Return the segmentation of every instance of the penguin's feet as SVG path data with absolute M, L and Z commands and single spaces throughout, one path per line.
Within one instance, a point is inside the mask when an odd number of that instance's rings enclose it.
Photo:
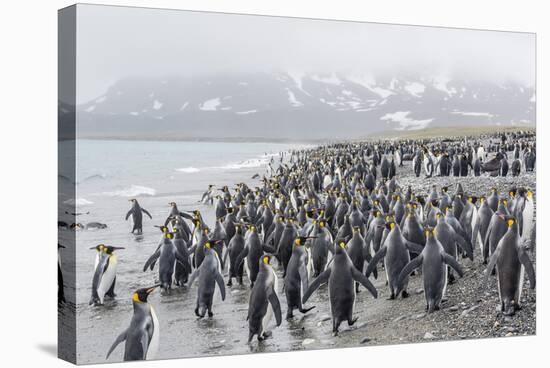
M 232 282 L 231 278 L 230 278 L 226 285 L 227 286 L 231 287 L 232 286 Z
M 394 300 L 395 298 L 395 296 L 392 292 L 390 295 L 386 300 Z
M 209 311 L 208 312 L 208 317 L 211 318 L 214 316 L 213 312 Z
M 403 290 L 401 294 L 402 298 L 405 299 L 409 297 L 411 295 L 405 290 Z
M 358 318 L 359 317 L 356 317 L 354 318 L 350 321 L 348 321 L 348 325 L 351 326 L 352 326 L 357 322 Z
M 289 320 L 293 318 L 293 314 L 292 311 L 289 310 L 286 315 L 286 320 Z
M 272 331 L 266 331 L 262 333 L 263 337 L 264 340 L 269 338 L 272 337 Z
M 201 317 L 199 312 L 199 308 L 196 308 L 194 311 L 195 315 L 200 318 Z

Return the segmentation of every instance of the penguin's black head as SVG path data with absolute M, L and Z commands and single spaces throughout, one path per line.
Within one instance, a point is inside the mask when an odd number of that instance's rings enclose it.
M 128 200 L 131 202 L 134 203 L 138 202 L 137 201 L 137 200 L 133 198 Z
M 94 250 L 94 249 L 99 252 L 104 251 L 102 250 L 106 247 L 105 246 L 104 244 L 99 244 L 94 247 L 89 248 L 90 250 Z
M 337 245 L 336 250 L 337 252 L 344 251 L 346 250 L 347 246 L 345 239 L 340 239 L 338 240 L 337 241 Z
M 143 303 L 147 303 L 148 297 L 156 288 L 160 286 L 160 284 L 151 287 L 139 289 L 134 292 L 132 298 L 134 302 Z
M 155 227 L 159 228 L 159 230 L 163 233 L 164 233 L 168 232 L 168 228 L 165 226 L 162 225 L 158 226 L 160 225 L 155 225 Z
M 103 249 L 104 252 L 110 255 L 111 254 L 116 250 L 122 249 L 126 249 L 124 247 L 106 246 L 104 246 Z
M 508 228 L 512 228 L 517 222 L 516 218 L 512 216 L 505 216 L 505 220 L 508 227 Z
M 313 239 L 317 237 L 312 237 L 300 236 L 295 239 L 294 244 L 297 246 L 304 246 L 308 239 Z
M 223 240 L 209 240 L 205 243 L 204 247 L 207 249 L 211 249 L 212 247 L 213 246 L 221 242 Z

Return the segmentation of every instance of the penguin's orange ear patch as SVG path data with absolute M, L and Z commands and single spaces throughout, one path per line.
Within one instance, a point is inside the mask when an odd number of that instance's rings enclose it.
M 269 264 L 269 260 L 270 260 L 268 256 L 264 256 L 263 259 L 263 263 L 265 264 Z
M 506 222 L 508 223 L 508 227 L 511 227 L 514 223 L 515 221 L 512 219 L 510 219 Z

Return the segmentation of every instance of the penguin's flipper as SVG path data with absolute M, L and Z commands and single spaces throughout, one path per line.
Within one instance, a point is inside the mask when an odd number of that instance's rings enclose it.
M 106 355 L 106 358 L 104 359 L 108 359 L 110 355 L 119 344 L 125 340 L 126 340 L 127 334 L 127 330 L 125 330 L 116 338 Z
M 380 248 L 378 252 L 376 252 L 374 256 L 370 262 L 369 261 L 365 272 L 365 276 L 368 277 L 373 272 L 376 267 L 377 263 L 383 258 L 385 257 L 387 250 L 387 248 L 388 247 L 384 246 Z
M 443 253 L 442 255 L 442 259 L 446 264 L 450 266 L 458 273 L 460 277 L 463 277 L 464 273 L 462 268 L 455 258 L 454 258 L 447 253 Z
M 128 220 L 129 216 L 132 214 L 133 210 L 134 209 L 130 209 L 126 215 L 125 218 L 125 220 Z
M 188 288 L 192 288 L 191 287 L 196 278 L 199 276 L 200 272 L 200 268 L 198 268 L 192 273 L 188 281 Z
M 368 280 L 368 278 L 353 266 L 351 266 L 351 271 L 353 279 L 361 284 L 372 294 L 374 298 L 378 298 L 378 293 L 376 289 L 372 283 Z
M 249 250 L 247 246 L 245 246 L 245 247 L 239 255 L 238 254 L 236 265 L 237 263 L 237 268 L 240 268 L 241 264 L 243 263 L 247 256 Z
M 423 260 L 423 256 L 421 253 L 420 255 L 409 262 L 402 270 L 399 275 L 397 283 L 396 294 L 399 294 L 403 286 L 403 282 L 405 278 L 406 277 L 414 270 L 422 265 Z
M 518 248 L 518 253 L 519 259 L 525 270 L 529 279 L 529 284 L 531 289 L 534 289 L 536 284 L 536 280 L 535 271 L 533 265 L 528 256 L 525 250 L 525 248 L 521 247 Z
M 469 258 L 473 261 L 474 255 L 472 246 L 465 241 L 460 235 L 456 234 L 455 241 L 458 246 L 464 251 L 465 251 Z
M 215 276 L 215 279 L 217 283 L 220 290 L 222 301 L 224 301 L 226 293 L 224 280 L 222 275 L 218 272 L 217 272 Z
M 268 296 L 268 300 L 272 306 L 276 321 L 276 325 L 279 326 L 282 322 L 282 316 L 280 304 L 279 300 L 276 293 L 273 290 Z
M 144 265 L 143 269 L 144 273 L 147 269 L 149 267 L 153 268 L 156 261 L 160 256 L 160 249 L 157 249 L 153 255 L 151 255 Z
M 180 212 L 179 215 L 184 218 L 192 221 L 193 220 L 194 220 L 193 216 L 190 215 L 186 213 L 182 212 Z
M 480 228 L 480 219 L 478 218 L 476 222 L 472 231 L 472 237 L 471 244 L 472 242 L 472 247 L 475 247 L 477 240 Z M 482 247 L 482 244 L 481 245 Z
M 150 213 L 146 210 L 143 208 L 141 208 L 142 213 L 143 212 L 150 217 L 151 220 L 152 218 L 152 217 Z
M 320 287 L 321 284 L 328 282 L 332 269 L 333 268 L 327 268 L 326 270 L 321 273 L 318 277 L 313 280 L 304 294 L 302 298 L 302 303 L 304 304 L 306 303 L 308 299 L 316 289 Z
M 421 245 L 420 244 L 409 241 L 404 238 L 403 239 L 404 241 L 406 246 L 409 251 L 417 254 L 421 254 L 424 249 L 425 248 Z

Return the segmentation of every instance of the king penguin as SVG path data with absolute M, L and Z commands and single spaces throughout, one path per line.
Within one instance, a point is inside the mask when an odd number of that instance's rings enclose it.
M 513 315 L 520 307 L 520 301 L 523 284 L 524 272 L 527 272 L 529 280 L 530 288 L 534 290 L 536 281 L 534 268 L 528 256 L 525 247 L 520 242 L 517 220 L 511 216 L 506 216 L 506 222 L 508 229 L 506 233 L 499 242 L 495 250 L 491 256 L 485 275 L 485 283 L 496 265 L 496 271 L 499 295 L 501 304 L 501 310 L 504 315 Z
M 329 296 L 333 325 L 333 334 L 337 336 L 340 324 L 344 321 L 347 321 L 350 327 L 357 321 L 357 317 L 353 319 L 353 313 L 356 295 L 354 281 L 361 283 L 376 299 L 378 295 L 377 290 L 367 278 L 353 266 L 353 264 L 346 251 L 346 243 L 341 240 L 336 248 L 334 256 L 331 263 L 324 272 L 314 279 L 305 293 L 302 299 L 302 303 L 306 303 L 312 293 L 324 283 L 328 283 Z
M 132 298 L 134 311 L 129 327 L 118 336 L 107 353 L 106 360 L 114 350 L 121 342 L 126 341 L 124 355 L 123 357 L 124 361 L 144 360 L 149 360 L 154 359 L 159 347 L 160 325 L 153 307 L 148 302 L 148 297 L 155 289 L 159 284 L 152 287 L 139 289 L 135 291 Z
M 268 329 L 271 318 L 275 316 L 277 327 L 282 323 L 282 317 L 280 303 L 277 293 L 278 285 L 278 278 L 270 264 L 270 255 L 263 255 L 259 263 L 259 270 L 256 281 L 250 295 L 248 313 L 247 318 L 249 326 L 249 332 L 248 343 L 250 343 L 255 335 L 256 335 L 259 342 L 270 336 L 271 332 Z
M 128 201 L 132 202 L 132 208 L 130 209 L 126 215 L 125 220 L 128 220 L 131 214 L 133 219 L 134 224 L 131 233 L 134 233 L 136 230 L 140 235 L 142 232 L 142 219 L 143 217 L 142 212 L 146 214 L 152 219 L 152 217 L 150 213 L 146 210 L 140 207 L 139 202 L 135 199 L 131 199 Z
M 117 255 L 113 254 L 114 250 L 125 249 L 121 247 L 105 246 L 104 244 L 100 244 L 95 247 L 89 248 L 97 251 L 95 266 L 95 269 L 92 282 L 92 295 L 89 305 L 103 305 L 105 294 L 113 299 L 116 295 L 114 291 L 116 280 L 116 272 L 118 261 Z

